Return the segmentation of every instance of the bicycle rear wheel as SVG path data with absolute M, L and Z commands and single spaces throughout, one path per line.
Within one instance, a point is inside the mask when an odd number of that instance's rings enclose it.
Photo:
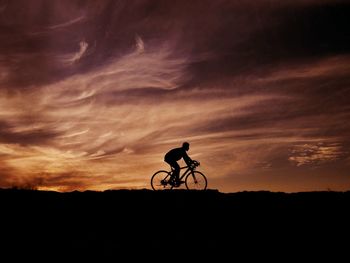
M 206 190 L 207 186 L 207 181 L 206 176 L 202 173 L 198 171 L 194 171 L 187 175 L 185 181 L 186 188 L 189 190 Z
M 168 182 L 170 178 L 170 174 L 169 172 L 164 170 L 160 170 L 153 175 L 151 179 L 151 185 L 153 190 L 164 190 L 171 189 L 174 187 L 169 183 Z

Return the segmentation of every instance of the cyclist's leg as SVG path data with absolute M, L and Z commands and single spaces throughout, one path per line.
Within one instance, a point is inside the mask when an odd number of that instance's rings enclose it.
M 180 167 L 179 165 L 175 160 L 173 164 L 174 172 L 175 180 L 177 181 L 181 180 L 179 178 L 180 171 Z
M 180 167 L 176 161 L 170 160 L 164 160 L 174 169 L 173 174 L 173 175 L 176 181 L 180 181 L 179 180 Z

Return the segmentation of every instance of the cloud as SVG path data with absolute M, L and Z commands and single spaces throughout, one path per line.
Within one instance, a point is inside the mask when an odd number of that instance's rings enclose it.
M 288 160 L 292 162 L 298 166 L 309 165 L 317 165 L 330 162 L 335 161 L 342 157 L 344 154 L 342 147 L 340 143 L 325 143 L 321 142 L 317 144 L 309 144 L 295 145 L 291 151 L 291 155 Z
M 323 57 L 320 59 L 307 60 L 302 63 L 299 62 L 294 65 L 292 63 L 286 68 L 275 69 L 270 75 L 258 79 L 258 81 L 266 82 L 270 82 L 291 81 L 291 80 L 300 81 L 307 79 L 314 79 L 323 78 L 327 77 L 338 78 L 342 76 L 347 75 L 350 70 L 349 62 L 350 58 L 348 55 L 339 55 L 335 56 L 331 56 Z
M 76 23 L 80 22 L 85 19 L 85 16 L 81 16 L 77 17 L 68 21 L 66 21 L 66 22 L 55 25 L 49 26 L 48 29 L 61 29 L 75 24 Z
M 135 43 L 136 48 L 136 52 L 140 53 L 144 52 L 145 48 L 144 47 L 144 43 L 142 39 L 143 38 L 141 38 L 138 36 L 135 37 L 136 45 Z
M 88 48 L 89 44 L 83 40 L 79 42 L 79 51 L 73 54 L 69 55 L 69 57 L 68 58 L 64 58 L 62 59 L 64 63 L 66 63 L 70 65 L 77 62 L 78 61 L 85 55 Z

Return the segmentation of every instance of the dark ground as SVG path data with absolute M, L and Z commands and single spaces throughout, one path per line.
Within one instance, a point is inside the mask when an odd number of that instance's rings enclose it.
M 348 262 L 350 252 L 349 241 L 350 228 L 349 224 L 350 192 L 313 192 L 299 193 L 243 192 L 226 194 L 213 190 L 195 192 L 183 190 L 164 192 L 156 192 L 148 190 L 127 190 L 96 192 L 89 191 L 64 193 L 22 190 L 11 190 L 1 189 L 0 193 L 1 229 L 1 257 L 10 257 L 14 262 L 21 258 L 32 259 L 48 258 L 55 259 L 95 259 L 115 262 L 122 256 L 127 257 L 129 262 L 139 258 L 148 259 L 179 259 L 183 258 L 214 259 L 222 258 L 229 262 L 274 259 L 283 262 L 290 260 L 311 261 L 317 259 L 329 259 L 333 262 Z

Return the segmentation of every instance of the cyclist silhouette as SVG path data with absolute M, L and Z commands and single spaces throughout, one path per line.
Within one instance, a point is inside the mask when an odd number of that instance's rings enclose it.
M 165 154 L 164 161 L 168 163 L 174 170 L 173 175 L 175 179 L 176 184 L 180 184 L 184 182 L 179 179 L 180 168 L 179 164 L 176 162 L 179 161 L 182 157 L 188 166 L 192 165 L 193 160 L 187 155 L 187 151 L 189 150 L 189 144 L 188 142 L 184 142 L 180 148 L 175 148 L 171 150 Z

